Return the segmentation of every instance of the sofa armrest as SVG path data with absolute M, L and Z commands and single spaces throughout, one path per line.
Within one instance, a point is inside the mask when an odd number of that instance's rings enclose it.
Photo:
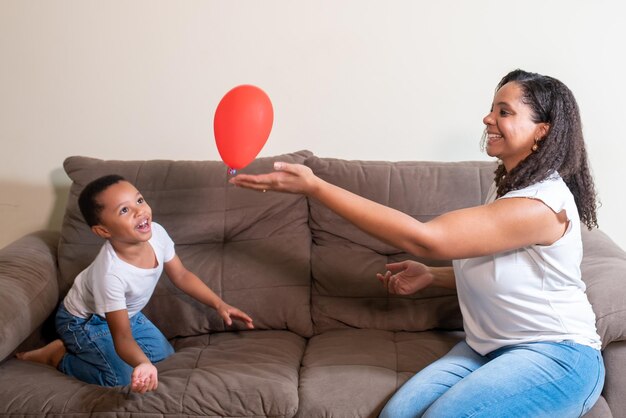
M 626 418 L 626 398 L 624 395 L 626 392 L 626 341 L 621 341 L 612 343 L 605 347 L 603 354 L 604 362 L 606 369 L 606 377 L 603 391 L 603 395 L 608 403 L 614 418 Z
M 58 291 L 56 250 L 59 237 L 59 232 L 43 231 L 25 236 L 0 250 L 0 361 L 2 361 L 52 313 L 58 301 Z
M 583 279 L 587 287 L 587 295 L 595 313 L 597 330 L 602 340 L 603 349 L 612 342 L 626 340 L 626 253 L 603 232 L 597 229 L 588 230 L 582 225 L 582 235 L 584 255 L 581 267 Z

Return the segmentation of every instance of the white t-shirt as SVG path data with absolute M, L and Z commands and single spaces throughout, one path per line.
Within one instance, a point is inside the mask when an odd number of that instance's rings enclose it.
M 557 172 L 545 180 L 520 190 L 511 191 L 500 198 L 526 197 L 540 200 L 556 213 L 565 210 L 569 223 L 565 234 L 551 246 L 533 245 L 493 255 L 453 261 L 458 296 L 462 313 L 467 342 L 474 350 L 483 355 L 504 346 L 529 342 L 571 340 L 600 350 L 601 342 L 596 330 L 594 313 L 585 293 L 586 287 L 581 278 L 580 266 L 583 254 L 579 216 L 573 195 Z M 492 184 L 486 203 L 495 201 L 496 196 L 496 186 Z
M 106 242 L 93 262 L 77 276 L 73 285 L 64 300 L 65 308 L 72 314 L 79 317 L 87 318 L 94 314 L 104 317 L 105 313 L 123 309 L 127 309 L 130 318 L 143 309 L 148 302 L 163 270 L 163 263 L 169 261 L 175 256 L 174 243 L 161 225 L 152 222 L 152 236 L 148 242 L 153 248 L 157 261 L 157 267 L 145 269 L 134 266 L 124 261 L 118 257 L 110 242 Z

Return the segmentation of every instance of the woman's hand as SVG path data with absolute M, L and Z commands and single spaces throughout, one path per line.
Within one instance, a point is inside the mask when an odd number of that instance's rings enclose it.
M 231 327 L 233 318 L 241 321 L 245 323 L 248 329 L 254 329 L 253 320 L 244 312 L 224 302 L 219 303 L 215 309 L 223 319 L 225 323 Z
M 434 276 L 429 267 L 421 263 L 414 261 L 408 260 L 403 262 L 387 264 L 386 267 L 389 270 L 384 274 L 377 273 L 377 277 L 388 290 L 389 293 L 401 295 L 409 295 L 417 292 L 431 285 L 434 280 Z
M 262 191 L 264 192 L 268 190 L 309 195 L 314 191 L 319 180 L 313 173 L 310 168 L 300 164 L 293 164 L 281 162 L 274 162 L 274 172 L 266 174 L 254 175 L 240 174 L 230 179 L 229 182 L 237 186 Z
M 158 375 L 156 367 L 152 363 L 146 362 L 148 363 L 141 363 L 134 368 L 131 377 L 131 392 L 144 393 L 156 390 L 158 385 Z

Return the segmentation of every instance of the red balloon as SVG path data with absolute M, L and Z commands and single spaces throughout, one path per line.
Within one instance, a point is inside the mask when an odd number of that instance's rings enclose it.
M 254 85 L 240 85 L 227 92 L 218 104 L 214 118 L 214 132 L 216 144 L 220 155 L 225 164 L 232 169 L 240 169 L 252 162 L 267 141 L 273 124 L 273 109 L 270 99 L 264 91 Z

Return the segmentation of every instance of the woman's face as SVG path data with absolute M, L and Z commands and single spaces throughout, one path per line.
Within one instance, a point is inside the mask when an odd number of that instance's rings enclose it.
M 483 121 L 486 126 L 487 134 L 486 151 L 489 156 L 496 157 L 502 161 L 507 171 L 511 171 L 520 162 L 533 152 L 532 148 L 536 140 L 541 141 L 548 131 L 548 123 L 535 123 L 532 119 L 532 109 L 522 101 L 522 88 L 515 82 L 509 82 L 503 86 L 496 92 L 490 113 L 484 117 Z M 540 141 L 537 146 L 541 147 Z

